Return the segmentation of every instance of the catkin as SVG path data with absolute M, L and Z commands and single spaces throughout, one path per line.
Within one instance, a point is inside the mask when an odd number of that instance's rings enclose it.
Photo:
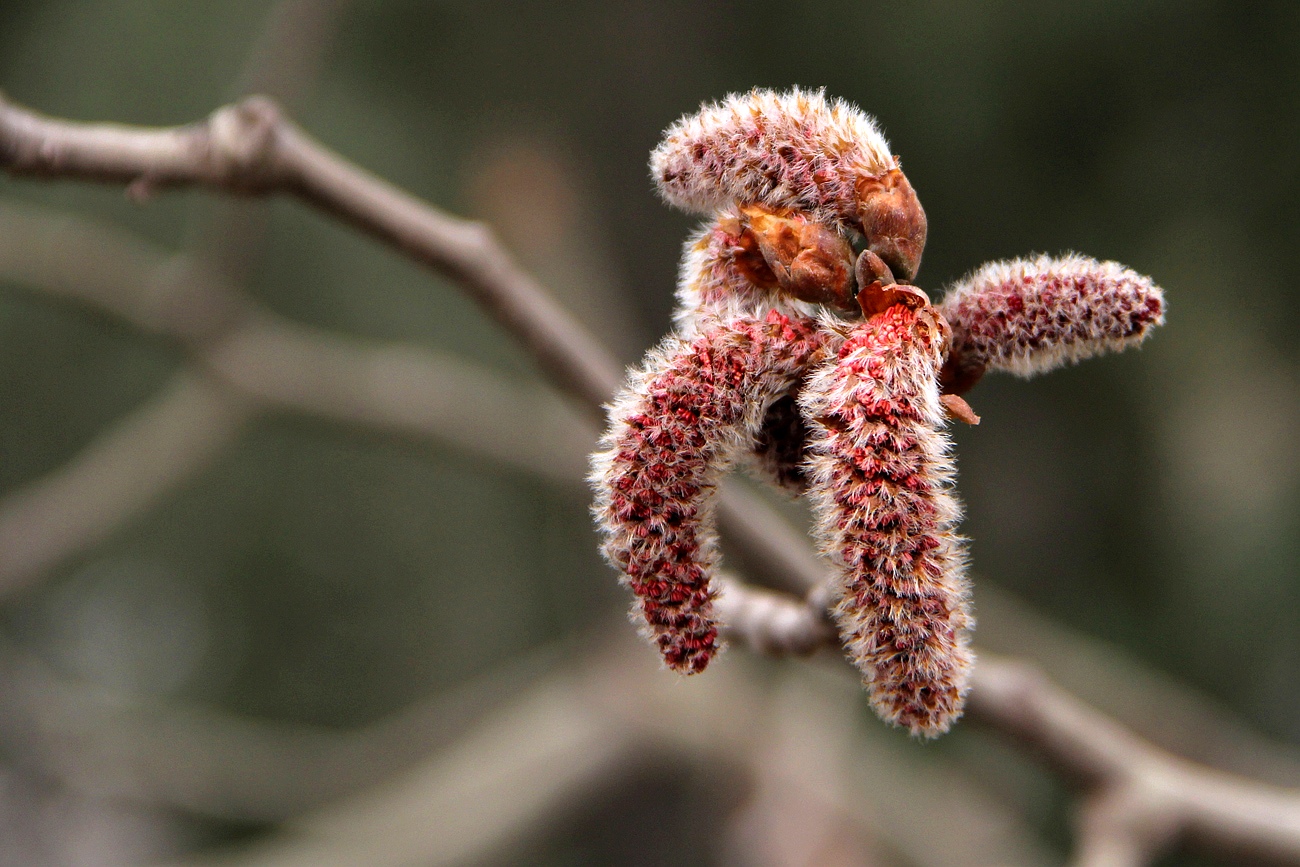
M 750 447 L 771 402 L 789 389 L 821 345 L 815 321 L 770 311 L 766 317 L 707 321 L 691 341 L 672 336 L 651 356 L 610 408 L 611 425 L 593 459 L 594 512 L 605 537 L 602 553 L 626 575 L 625 582 L 637 597 L 640 617 L 670 668 L 688 674 L 702 671 L 718 650 L 718 631 L 712 615 L 712 576 L 719 564 L 712 501 L 719 479 L 742 449 Z
M 651 154 L 651 173 L 666 201 L 686 211 L 705 214 L 735 204 L 761 204 L 774 209 L 800 212 L 819 222 L 841 226 L 857 220 L 859 204 L 858 182 L 898 168 L 887 142 L 873 118 L 841 100 L 828 100 L 823 92 L 796 89 L 783 93 L 758 89 L 742 94 L 734 94 L 678 121 L 666 131 L 663 141 Z
M 799 401 L 810 426 L 809 488 L 823 551 L 839 569 L 841 581 L 833 611 L 849 656 L 862 672 L 874 708 L 880 717 L 926 737 L 943 733 L 960 714 L 972 659 L 966 632 L 973 626 L 968 610 L 963 540 L 954 533 L 961 509 L 949 490 L 954 472 L 935 378 L 947 344 L 947 328 L 929 305 L 914 309 L 898 303 L 852 329 L 836 355 L 809 377 Z
M 1117 263 L 1074 254 L 1060 257 L 1044 257 L 988 262 L 949 288 L 939 308 L 953 329 L 953 347 L 943 374 L 945 390 L 961 393 L 969 389 L 986 370 L 1000 370 L 1027 377 L 1109 351 L 1118 351 L 1141 342 L 1153 327 L 1164 322 L 1163 291 L 1148 278 Z

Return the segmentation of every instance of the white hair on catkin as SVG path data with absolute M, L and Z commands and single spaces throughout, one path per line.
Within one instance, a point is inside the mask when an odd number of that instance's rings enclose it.
M 972 626 L 963 539 L 955 531 L 962 509 L 951 492 L 954 471 L 936 377 L 947 346 L 946 324 L 929 305 L 914 312 L 899 304 L 853 328 L 834 356 L 806 378 L 798 400 L 810 427 L 806 473 L 820 547 L 838 571 L 833 613 L 849 657 L 861 671 L 877 715 L 920 736 L 933 737 L 946 731 L 962 712 L 973 657 L 968 640 Z
M 674 312 L 674 322 L 680 335 L 689 337 L 697 333 L 700 316 L 719 318 L 744 317 L 762 319 L 771 310 L 798 318 L 815 318 L 820 310 L 820 306 L 763 290 L 749 282 L 736 266 L 735 253 L 741 238 L 728 232 L 726 225 L 728 219 L 739 220 L 735 213 L 723 212 L 720 217 L 699 226 L 685 242 L 679 271 L 677 293 L 678 304 Z
M 1162 290 L 1149 278 L 1118 263 L 1072 253 L 1060 257 L 1040 256 L 986 263 L 950 287 L 938 307 L 953 328 L 952 363 L 971 370 L 1000 370 L 1027 377 L 1109 351 L 1119 351 L 1142 342 L 1153 327 L 1163 323 L 1165 305 Z
M 823 90 L 793 89 L 787 92 L 757 89 L 710 104 L 672 124 L 650 158 L 651 173 L 665 201 L 688 212 L 707 214 L 732 203 L 761 204 L 776 209 L 800 210 L 824 222 L 840 224 L 855 219 L 858 200 L 856 185 L 861 178 L 878 176 L 898 166 L 874 118 L 840 99 L 828 100 Z

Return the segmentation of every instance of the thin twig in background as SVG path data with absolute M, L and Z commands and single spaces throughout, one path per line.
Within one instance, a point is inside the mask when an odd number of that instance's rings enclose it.
M 267 98 L 252 97 L 217 111 L 206 122 L 171 129 L 140 129 L 109 125 L 79 124 L 43 117 L 6 101 L 0 102 L 0 162 L 12 175 L 65 178 L 124 184 L 141 199 L 168 187 L 198 185 L 249 196 L 285 192 L 301 197 L 458 282 L 523 344 L 557 385 L 591 407 L 599 406 L 617 388 L 619 368 L 598 342 L 557 305 L 533 279 L 518 268 L 486 227 L 442 214 L 399 189 L 342 160 L 283 118 L 277 106 Z
M 23 589 L 59 563 L 107 537 L 199 473 L 237 438 L 254 414 L 269 411 L 301 412 L 405 435 L 438 438 L 500 463 L 567 483 L 582 477 L 595 428 L 547 393 L 510 384 L 465 362 L 414 346 L 351 339 L 292 323 L 266 310 L 219 275 L 180 260 L 118 232 L 35 209 L 0 206 L 0 273 L 8 280 L 106 312 L 148 333 L 169 337 L 188 349 L 193 370 L 176 374 L 172 387 L 100 435 L 66 466 L 0 499 L 0 596 Z M 84 256 L 51 255 L 50 239 L 58 239 Z
M 208 122 L 184 128 L 151 130 L 71 123 L 45 118 L 8 103 L 0 103 L 0 161 L 14 174 L 125 183 L 139 197 L 164 187 L 196 184 L 248 195 L 288 190 L 457 280 L 525 346 L 557 384 L 592 408 L 611 394 L 618 372 L 598 342 L 558 308 L 535 282 L 515 266 L 485 228 L 446 216 L 330 153 L 284 119 L 270 101 L 255 98 L 217 111 Z M 979 665 L 972 697 L 972 715 L 1037 747 L 1055 761 L 1100 786 L 1081 828 L 1080 864 L 1143 863 L 1182 831 L 1206 842 L 1276 856 L 1300 858 L 1300 795 L 1178 762 L 1015 665 L 988 660 Z M 759 609 L 747 601 L 748 590 L 738 583 L 728 589 L 740 620 L 747 605 L 754 611 L 750 625 L 777 618 L 786 630 L 779 645 L 790 645 L 790 617 L 821 623 L 794 611 L 788 617 L 765 595 Z M 277 349 L 292 344 L 282 339 L 262 342 Z M 802 556 L 788 550 L 779 553 L 786 560 Z M 740 539 L 745 548 L 765 541 Z M 762 628 L 751 629 L 762 644 Z
M 1034 666 L 983 652 L 974 671 L 968 715 L 1042 754 L 1050 763 L 1085 785 L 1089 792 L 1078 827 L 1079 847 L 1076 863 L 1082 867 L 1124 867 L 1146 864 L 1177 839 L 1190 839 L 1228 853 L 1247 854 L 1279 860 L 1300 859 L 1300 789 L 1276 787 L 1188 762 L 1152 745 L 1049 682 Z M 756 640 L 761 649 L 794 647 L 805 653 L 813 637 L 806 634 L 803 642 L 791 635 L 790 623 L 809 624 L 808 605 L 789 598 L 783 605 L 765 592 L 731 584 L 725 591 L 731 611 L 749 610 L 740 620 L 750 634 L 772 633 L 773 638 Z
M 197 370 L 180 370 L 165 390 L 133 414 L 118 421 L 62 468 L 0 503 L 0 576 L 35 578 L 112 534 L 168 491 L 196 477 L 243 432 L 255 406 Z M 139 279 L 142 255 L 113 242 L 107 251 L 93 243 L 52 250 L 63 238 L 58 231 L 17 232 L 2 239 L 9 256 L 52 278 L 41 282 L 77 295 L 105 282 L 121 291 L 96 293 L 109 304 L 127 302 L 125 312 L 195 345 L 238 321 L 242 311 L 210 286 L 188 297 L 185 289 L 202 284 L 208 271 L 242 283 L 247 277 L 265 234 L 267 207 L 211 199 L 194 209 L 184 254 L 154 265 L 148 279 Z M 16 856 L 25 863 L 81 863 L 88 847 L 94 863 L 125 863 L 181 847 L 184 834 L 175 820 L 163 819 L 153 801 L 115 798 L 93 785 L 51 785 L 48 774 L 31 774 L 31 756 L 40 751 L 51 728 L 25 726 L 9 713 L 3 733 L 16 780 L 32 786 L 31 807 L 4 799 L 3 813 L 39 808 L 47 817 L 42 823 L 25 822 L 5 835 L 10 858 L 31 838 L 42 853 Z M 276 0 L 240 77 L 242 88 L 277 94 L 290 105 L 312 84 L 348 2 L 344 0 Z M 23 685 L 12 666 L 4 665 L 3 693 L 13 700 Z M 84 719 L 83 707 L 72 710 L 62 723 Z M 63 281 L 48 273 L 67 264 Z
M 0 695 L 0 744 L 23 766 L 74 790 L 129 803 L 242 822 L 278 822 L 383 781 L 455 740 L 558 665 L 566 647 L 542 648 L 465 684 L 358 728 L 345 730 L 245 717 L 181 701 L 128 695 L 65 677 L 9 641 L 0 640 L 0 673 L 7 687 Z
M 9 593 L 22 589 L 67 558 L 104 540 L 158 500 L 161 495 L 194 478 L 236 439 L 250 416 L 250 403 L 209 379 L 186 372 L 176 375 L 164 392 L 128 417 L 116 423 L 62 467 L 34 483 L 9 494 L 0 503 L 0 585 Z
M 1177 838 L 1185 837 L 1227 852 L 1294 861 L 1300 852 L 1300 790 L 1268 786 L 1187 762 L 1149 744 L 1055 686 L 1031 665 L 986 654 L 976 670 L 970 711 L 972 716 L 1036 747 L 1053 765 L 1085 782 L 1091 790 L 1078 829 L 1080 844 L 1076 864 L 1092 867 L 1146 864 Z

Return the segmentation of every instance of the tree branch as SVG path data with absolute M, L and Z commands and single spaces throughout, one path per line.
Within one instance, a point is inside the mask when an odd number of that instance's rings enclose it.
M 612 396 L 621 379 L 621 368 L 600 342 L 522 270 L 486 226 L 450 216 L 335 155 L 285 119 L 272 101 L 256 96 L 217 110 L 205 121 L 187 126 L 161 129 L 72 122 L 46 117 L 0 97 L 0 165 L 13 175 L 126 184 L 131 195 L 144 198 L 161 188 L 197 185 L 243 195 L 294 194 L 454 280 L 535 358 L 554 386 L 575 397 L 592 418 L 603 424 L 602 404 Z M 723 531 L 751 552 L 751 569 L 781 586 L 801 582 L 809 570 L 788 571 L 789 552 L 767 534 L 766 506 L 734 503 L 733 495 L 724 495 L 718 507 Z
M 287 192 L 301 197 L 458 282 L 527 348 L 556 384 L 591 406 L 599 406 L 618 386 L 618 366 L 601 345 L 514 263 L 485 226 L 444 215 L 403 191 L 339 158 L 283 118 L 273 101 L 255 96 L 218 110 L 206 121 L 178 128 L 152 129 L 109 124 L 83 124 L 53 119 L 19 107 L 0 97 L 0 163 L 11 175 L 64 178 L 126 184 L 134 196 L 146 196 L 161 188 L 196 185 L 247 195 Z
M 1077 863 L 1081 867 L 1121 867 L 1146 863 L 1176 838 L 1185 837 L 1233 854 L 1247 853 L 1287 862 L 1300 858 L 1300 789 L 1276 787 L 1186 761 L 1152 745 L 1056 686 L 1032 665 L 981 652 L 974 670 L 967 715 L 1036 750 L 1058 769 L 1080 781 L 1090 792 L 1079 825 L 1080 844 Z M 722 595 L 735 633 L 763 652 L 808 652 L 816 647 L 816 635 L 825 635 L 811 616 L 808 603 L 732 583 Z
M 1143 864 L 1176 837 L 1183 836 L 1233 854 L 1247 853 L 1291 863 L 1300 858 L 1300 790 L 1274 787 L 1187 762 L 1142 740 L 1054 685 L 1030 665 L 984 654 L 974 671 L 969 711 L 971 716 L 1040 751 L 1056 767 L 1080 779 L 1093 791 L 1080 823 L 1079 866 Z

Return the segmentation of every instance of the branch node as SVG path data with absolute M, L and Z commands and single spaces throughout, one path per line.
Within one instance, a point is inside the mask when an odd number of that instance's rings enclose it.
M 221 108 L 211 115 L 208 126 L 213 172 L 217 181 L 241 193 L 266 193 L 278 183 L 280 170 L 277 145 L 277 133 L 283 122 L 282 112 L 274 101 L 264 96 L 252 96 L 238 102 Z
M 1183 818 L 1176 807 L 1135 777 L 1100 789 L 1082 802 L 1075 821 L 1079 844 L 1075 863 L 1081 867 L 1096 865 L 1139 865 L 1149 861 L 1172 843 L 1183 829 Z

